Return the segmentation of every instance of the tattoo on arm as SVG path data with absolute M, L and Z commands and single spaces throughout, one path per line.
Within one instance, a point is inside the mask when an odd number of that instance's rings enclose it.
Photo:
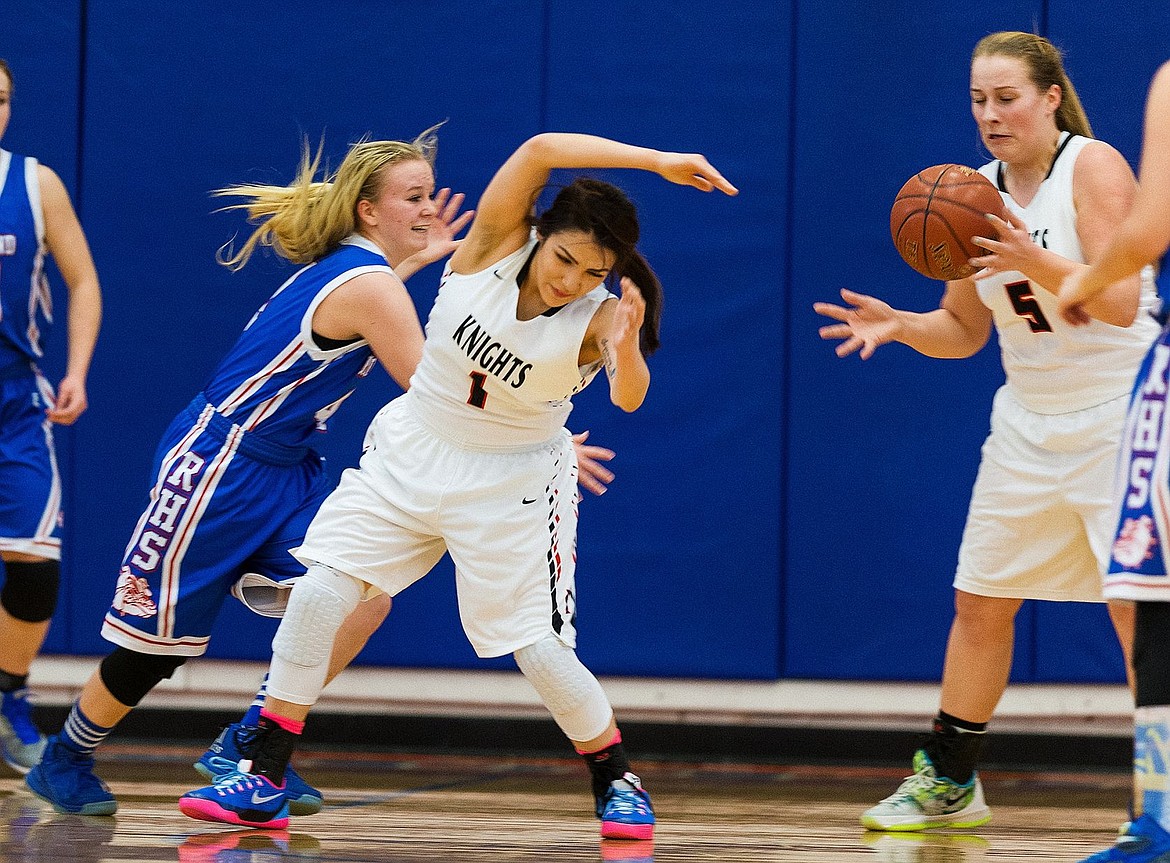
M 616 373 L 616 361 L 612 347 L 607 338 L 602 338 L 599 343 L 600 347 L 600 351 L 606 372 L 609 379 L 612 380 Z

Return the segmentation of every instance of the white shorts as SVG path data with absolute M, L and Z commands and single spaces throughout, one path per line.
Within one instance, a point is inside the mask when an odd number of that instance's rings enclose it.
M 1018 404 L 1005 385 L 995 396 L 991 417 L 991 432 L 985 443 L 961 545 L 954 587 L 965 592 L 992 597 L 1091 602 L 1103 602 L 1101 574 L 1109 557 L 1116 523 L 1113 482 L 1128 395 L 1082 411 L 1056 415 L 1035 414 Z
M 406 394 L 383 408 L 371 423 L 359 468 L 346 470 L 337 489 L 325 501 L 309 528 L 303 544 L 291 552 L 302 564 L 321 563 L 358 578 L 394 596 L 429 572 L 447 550 L 455 563 L 457 596 L 464 632 L 480 657 L 506 655 L 552 634 L 571 647 L 575 647 L 575 555 L 577 520 L 577 461 L 568 431 L 537 448 L 515 453 L 486 452 L 459 447 L 441 437 L 418 420 Z

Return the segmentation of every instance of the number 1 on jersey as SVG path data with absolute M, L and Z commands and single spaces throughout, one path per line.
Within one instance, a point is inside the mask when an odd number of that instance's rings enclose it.
M 477 408 L 484 409 L 488 394 L 484 386 L 486 379 L 486 374 L 479 372 L 470 372 L 471 386 L 467 404 Z

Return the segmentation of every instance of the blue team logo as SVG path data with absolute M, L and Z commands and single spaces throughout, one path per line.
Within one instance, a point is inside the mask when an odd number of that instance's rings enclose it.
M 17 239 L 15 235 L 9 234 L 0 234 L 0 256 L 11 256 L 16 254 L 17 248 Z

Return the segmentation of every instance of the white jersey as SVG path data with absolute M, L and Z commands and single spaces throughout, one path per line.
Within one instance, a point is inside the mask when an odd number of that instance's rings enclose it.
M 1142 272 L 1141 300 L 1136 322 L 1124 329 L 1093 319 L 1086 327 L 1069 326 L 1058 313 L 1055 294 L 1031 282 L 1020 272 L 1001 273 L 975 282 L 982 302 L 992 311 L 999 338 L 1008 387 L 1015 399 L 1027 409 L 1040 414 L 1060 414 L 1089 408 L 1129 394 L 1137 368 L 1160 329 L 1150 313 L 1158 304 L 1151 268 Z M 1077 221 L 1073 198 L 1073 173 L 1078 156 L 1091 139 L 1062 132 L 1052 167 L 1029 206 L 1021 207 L 1008 194 L 1002 181 L 1002 164 L 997 159 L 981 167 L 979 171 L 997 185 L 1008 209 L 1026 224 L 1037 244 L 1075 262 L 1086 262 L 1077 233 Z
M 518 276 L 537 245 L 535 233 L 520 249 L 479 273 L 467 274 L 452 273 L 449 263 L 427 323 L 423 356 L 411 380 L 409 393 L 416 415 L 436 434 L 460 446 L 479 450 L 512 451 L 531 449 L 557 436 L 572 409 L 571 396 L 588 385 L 600 367 L 600 362 L 579 369 L 578 356 L 587 327 L 602 302 L 613 296 L 601 285 L 567 305 L 530 320 L 517 320 Z

